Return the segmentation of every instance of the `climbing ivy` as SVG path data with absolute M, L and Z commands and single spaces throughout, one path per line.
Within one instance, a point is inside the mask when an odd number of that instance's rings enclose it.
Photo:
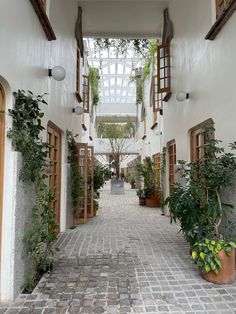
M 99 101 L 99 79 L 97 70 L 95 68 L 91 68 L 90 66 L 89 71 L 89 79 L 91 86 L 92 93 L 93 99 L 93 105 L 97 105 Z
M 40 134 L 45 128 L 41 124 L 41 120 L 44 115 L 40 108 L 40 105 L 48 105 L 44 99 L 45 94 L 36 96 L 30 91 L 19 90 L 13 94 L 15 98 L 15 108 L 8 111 L 13 120 L 12 128 L 8 132 L 8 136 L 12 141 L 13 148 L 22 154 L 22 166 L 20 172 L 19 178 L 22 182 L 33 184 L 35 190 L 36 200 L 32 210 L 32 217 L 30 226 L 25 232 L 23 237 L 24 249 L 24 257 L 31 260 L 31 266 L 25 278 L 25 281 L 22 287 L 27 293 L 32 291 L 43 272 L 52 267 L 55 250 L 53 244 L 56 238 L 56 234 L 55 213 L 52 205 L 54 198 L 54 193 L 49 188 L 46 182 L 48 163 L 47 161 L 49 148 L 49 144 L 41 139 Z
M 150 76 L 151 68 L 153 67 L 155 58 L 155 55 L 157 51 L 158 41 L 156 40 L 152 40 L 150 46 L 149 51 L 146 56 L 145 59 L 143 70 L 144 78 L 144 80 L 148 78 Z
M 67 130 L 67 134 L 66 132 L 67 138 L 68 148 L 69 152 L 68 161 L 70 163 L 71 169 L 71 193 L 72 205 L 75 212 L 78 204 L 79 196 L 82 192 L 82 179 L 79 173 L 79 169 L 77 159 L 76 141 L 75 140 L 78 135 L 74 135 L 72 131 Z

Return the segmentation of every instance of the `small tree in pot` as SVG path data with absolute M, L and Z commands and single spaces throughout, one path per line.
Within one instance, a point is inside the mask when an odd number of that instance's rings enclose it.
M 226 153 L 223 148 L 218 147 L 220 141 L 211 139 L 203 148 L 205 152 L 204 158 L 198 160 L 190 163 L 180 161 L 181 169 L 181 176 L 186 180 L 186 185 L 175 184 L 172 195 L 165 200 L 165 204 L 169 205 L 174 220 L 178 219 L 181 225 L 181 229 L 186 239 L 193 248 L 192 256 L 200 270 L 202 271 L 204 279 L 217 283 L 228 283 L 234 280 L 235 265 L 234 256 L 234 251 L 235 243 L 228 238 L 227 235 L 220 232 L 220 227 L 227 226 L 227 214 L 234 207 L 230 204 L 223 203 L 220 195 L 222 190 L 231 185 L 236 169 L 236 157 L 232 152 Z M 229 148 L 236 150 L 236 143 L 232 143 Z M 225 271 L 226 264 L 230 265 L 231 271 Z

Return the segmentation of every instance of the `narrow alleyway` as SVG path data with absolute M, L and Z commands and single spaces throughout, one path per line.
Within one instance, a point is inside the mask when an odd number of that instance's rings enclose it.
M 60 249 L 54 270 L 42 278 L 32 295 L 20 295 L 15 303 L 8 307 L 1 305 L 0 313 L 110 313 L 151 313 L 236 313 L 236 284 L 228 286 L 219 286 L 208 283 L 201 279 L 189 255 L 189 248 L 178 233 L 178 226 L 170 225 L 167 217 L 161 215 L 160 210 L 138 206 L 138 201 L 135 191 L 127 187 L 126 194 L 121 196 L 116 195 L 111 196 L 109 192 L 110 183 L 107 183 L 101 195 L 100 208 L 96 217 L 92 219 L 85 225 L 81 225 L 60 235 L 58 243 Z

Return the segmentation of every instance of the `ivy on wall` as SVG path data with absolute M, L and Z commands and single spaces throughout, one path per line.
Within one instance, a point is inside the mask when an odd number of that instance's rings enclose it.
M 93 100 L 93 105 L 97 105 L 99 101 L 99 78 L 98 74 L 97 69 L 89 67 L 89 80 L 91 85 Z
M 31 91 L 18 90 L 18 92 L 13 93 L 15 100 L 15 108 L 8 111 L 13 120 L 12 128 L 8 132 L 8 136 L 12 141 L 13 148 L 22 154 L 22 163 L 19 178 L 23 182 L 34 185 L 36 200 L 32 210 L 31 224 L 24 234 L 23 240 L 24 246 L 24 257 L 31 260 L 31 266 L 26 275 L 22 288 L 27 292 L 31 292 L 36 285 L 42 274 L 52 267 L 55 250 L 53 246 L 56 236 L 55 212 L 52 206 L 54 199 L 54 193 L 49 188 L 47 182 L 47 177 L 49 144 L 41 139 L 40 134 L 45 128 L 41 124 L 41 120 L 45 114 L 40 110 L 40 105 L 47 105 L 43 95 L 34 96 Z

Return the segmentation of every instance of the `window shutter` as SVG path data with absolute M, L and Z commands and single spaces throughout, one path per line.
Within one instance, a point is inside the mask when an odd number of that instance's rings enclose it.
M 153 78 L 152 97 L 153 95 L 153 112 L 157 112 L 161 110 L 163 106 L 163 97 L 162 93 L 159 93 L 158 88 L 158 77 L 156 74 Z
M 83 105 L 84 113 L 89 113 L 89 77 L 85 75 L 83 75 Z
M 171 92 L 170 71 L 170 45 L 168 42 L 167 44 L 163 44 L 159 46 L 158 47 L 157 53 L 158 63 L 158 92 L 161 93 L 169 93 Z
M 77 60 L 76 75 L 76 90 L 79 94 L 80 92 L 80 51 L 78 47 L 77 49 Z

